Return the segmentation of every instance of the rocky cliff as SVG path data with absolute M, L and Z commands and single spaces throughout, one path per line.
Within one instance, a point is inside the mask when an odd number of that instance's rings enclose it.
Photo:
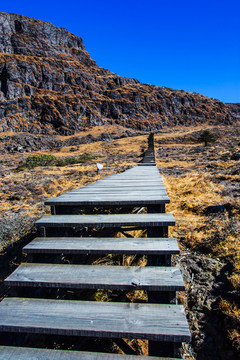
M 115 123 L 129 127 L 146 130 L 152 130 L 166 126 L 197 124 L 207 122 L 212 124 L 223 123 L 231 123 L 235 118 L 229 109 L 222 102 L 197 94 L 139 83 L 137 80 L 121 77 L 102 68 L 98 67 L 96 63 L 85 50 L 82 39 L 62 28 L 56 27 L 49 23 L 14 14 L 0 13 L 0 120 L 0 131 L 24 131 L 34 133 L 52 133 L 71 134 L 89 126 Z

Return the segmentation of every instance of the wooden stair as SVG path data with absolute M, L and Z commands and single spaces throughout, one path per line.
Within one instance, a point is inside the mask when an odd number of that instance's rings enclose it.
M 102 238 L 90 237 L 86 238 L 74 237 L 37 237 L 23 248 L 23 252 L 31 255 L 36 254 L 111 254 L 126 254 L 149 255 L 166 255 L 179 254 L 180 251 L 176 239 L 172 238 Z
M 39 299 L 15 298 L 6 298 L 1 302 L 0 313 L 0 331 L 63 335 L 74 336 L 84 336 L 145 339 L 157 341 L 165 341 L 178 342 L 189 341 L 190 337 L 188 326 L 184 312 L 184 308 L 180 305 L 125 303 L 82 301 Z
M 59 289 L 106 289 L 130 291 L 135 290 L 146 290 L 149 294 L 149 299 L 154 299 L 153 293 L 161 294 L 162 292 L 175 293 L 185 288 L 179 269 L 170 266 L 168 259 L 174 254 L 178 254 L 179 250 L 176 240 L 166 237 L 166 228 L 175 224 L 172 214 L 162 213 L 163 205 L 169 201 L 160 175 L 156 166 L 145 166 L 137 167 L 120 174 L 110 176 L 98 182 L 47 201 L 55 215 L 44 216 L 35 223 L 44 236 L 36 238 L 22 250 L 29 255 L 43 256 L 49 254 L 55 255 L 60 254 L 127 254 L 148 255 L 150 266 L 110 266 L 36 263 L 23 263 L 5 280 L 5 284 L 15 289 L 42 288 Z M 149 339 L 149 348 L 152 355 L 157 348 L 157 353 L 161 357 L 161 346 L 166 353 L 172 345 L 178 347 L 181 342 L 189 342 L 191 338 L 183 306 L 174 304 L 110 302 L 106 302 L 9 297 L 0 302 L 0 331 L 18 333 L 75 336 L 139 339 Z M 128 360 L 143 360 L 143 356 L 122 355 L 24 348 L 2 346 L 0 350 L 0 359 L 4 359 L 6 353 L 13 354 L 11 358 L 30 360 L 34 354 L 39 359 Z M 60 229 L 73 227 L 102 228 L 116 228 L 127 227 L 148 229 L 150 238 L 94 238 L 63 236 L 46 236 L 49 229 Z M 149 213 L 143 214 L 80 215 L 67 214 L 71 206 L 111 206 L 139 205 L 147 207 Z M 166 257 L 165 266 L 157 266 L 160 256 Z M 163 358 L 150 356 L 144 359 L 154 360 Z
M 23 287 L 43 287 L 62 288 L 85 289 L 117 289 L 130 291 L 135 290 L 160 291 L 181 291 L 185 289 L 184 283 L 179 269 L 174 267 L 157 267 L 135 266 L 109 266 L 87 265 L 53 264 L 44 264 L 22 263 L 5 281 L 6 286 Z
M 88 352 L 76 351 L 54 350 L 45 349 L 29 348 L 20 347 L 0 346 L 0 360 L 25 360 L 29 359 L 34 360 L 176 360 L 172 358 L 146 357 L 142 356 L 121 355 L 117 354 L 100 353 Z
M 118 228 L 124 226 L 149 227 L 174 226 L 175 222 L 172 214 L 113 214 L 109 215 L 45 215 L 39 220 L 34 224 L 38 227 L 74 227 L 78 226 L 83 227 L 116 227 Z

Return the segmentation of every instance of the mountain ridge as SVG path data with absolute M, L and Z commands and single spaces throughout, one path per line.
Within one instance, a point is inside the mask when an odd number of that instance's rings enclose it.
M 23 131 L 33 133 L 57 133 L 65 135 L 73 134 L 87 127 L 108 124 L 116 124 L 140 130 L 154 131 L 165 126 L 204 124 L 233 124 L 236 118 L 228 106 L 216 99 L 212 99 L 196 93 L 188 93 L 183 90 L 174 90 L 164 87 L 140 83 L 138 80 L 122 77 L 98 66 L 85 49 L 82 39 L 63 28 L 56 27 L 50 23 L 30 18 L 23 15 L 0 13 L 0 31 L 3 35 L 0 40 L 0 132 L 12 131 L 17 132 Z

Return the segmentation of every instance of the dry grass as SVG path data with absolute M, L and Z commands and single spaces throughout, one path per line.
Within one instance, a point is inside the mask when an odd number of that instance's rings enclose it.
M 231 290 L 239 295 L 240 289 L 240 233 L 239 228 L 240 220 L 239 179 L 240 167 L 238 161 L 231 160 L 231 154 L 240 151 L 240 138 L 239 125 L 235 129 L 228 127 L 211 127 L 211 131 L 217 136 L 217 142 L 207 147 L 196 142 L 199 132 L 205 128 L 177 129 L 168 134 L 163 133 L 156 136 L 156 144 L 157 164 L 164 175 L 164 182 L 171 201 L 166 211 L 174 213 L 177 225 L 170 229 L 170 236 L 177 237 L 181 248 L 210 256 L 230 266 L 227 276 Z M 240 308 L 238 303 L 230 299 L 223 298 L 220 303 L 218 311 L 225 318 L 226 333 L 234 348 L 239 352 L 240 344 Z M 218 212 L 207 211 L 209 206 L 220 206 L 224 207 Z
M 231 153 L 239 151 L 239 129 L 211 127 L 211 131 L 217 135 L 217 140 L 215 144 L 205 147 L 197 142 L 197 138 L 204 127 L 165 129 L 158 133 L 155 138 L 157 163 L 164 178 L 165 185 L 171 202 L 166 209 L 174 214 L 177 226 L 170 229 L 170 236 L 177 237 L 181 248 L 207 255 L 232 265 L 228 275 L 229 284 L 234 291 L 239 291 L 240 275 L 240 260 L 239 211 L 240 207 L 239 198 L 239 167 L 238 162 L 231 160 Z M 147 135 L 134 137 L 66 147 L 56 150 L 31 152 L 31 155 L 51 154 L 57 157 L 78 156 L 87 153 L 102 157 L 84 164 L 67 165 L 63 167 L 49 166 L 36 168 L 18 173 L 13 171 L 30 153 L 17 154 L 0 155 L 1 171 L 0 183 L 1 189 L 0 215 L 7 225 L 1 229 L 3 236 L 0 245 L 0 251 L 4 251 L 8 245 L 16 241 L 27 232 L 31 230 L 33 221 L 45 211 L 43 203 L 46 199 L 88 184 L 113 173 L 124 171 L 128 168 L 137 164 L 143 149 L 147 147 Z M 239 305 L 223 296 L 217 311 L 228 319 L 227 334 L 234 348 L 239 350 Z M 134 264 L 135 257 L 111 257 L 100 258 L 97 263 L 110 264 L 129 265 Z M 129 301 L 146 301 L 146 293 L 128 293 Z M 224 211 L 219 213 L 206 213 L 207 206 L 224 205 Z M 97 136 L 105 130 L 96 127 L 83 133 Z M 96 162 L 101 162 L 104 166 L 103 171 L 98 175 L 96 171 Z M 97 293 L 99 300 L 107 300 L 109 296 L 107 292 Z M 191 360 L 191 350 L 186 348 L 184 357 Z M 146 259 L 138 259 L 140 265 L 144 266 Z M 23 233 L 19 232 L 20 227 L 24 229 Z M 145 343 L 140 346 L 148 348 Z M 182 301 L 187 302 L 183 295 Z M 131 234 L 136 236 L 140 234 Z
M 1 166 L 0 175 L 1 198 L 0 205 L 0 216 L 2 220 L 0 230 L 1 239 L 0 244 L 0 253 L 14 242 L 19 240 L 21 236 L 27 234 L 32 228 L 33 222 L 45 212 L 43 203 L 46 199 L 57 196 L 63 193 L 96 181 L 106 176 L 114 173 L 123 171 L 130 167 L 135 166 L 139 161 L 143 147 L 147 148 L 147 136 L 128 137 L 115 140 L 103 141 L 99 141 L 92 143 L 79 145 L 75 147 L 73 153 L 73 146 L 63 147 L 59 150 L 43 151 L 37 151 L 29 153 L 9 153 L 6 159 L 6 155 L 0 155 L 0 162 Z M 59 167 L 52 165 L 37 167 L 33 169 L 26 169 L 17 173 L 13 170 L 30 155 L 37 155 L 50 154 L 60 158 L 73 156 L 78 157 L 85 153 L 91 154 L 97 158 L 87 161 L 86 163 L 69 165 Z M 93 135 L 102 134 L 104 130 L 103 126 L 93 128 Z M 104 167 L 100 174 L 97 174 L 96 162 L 102 163 Z M 117 132 L 118 127 L 110 130 Z M 106 127 L 106 134 L 110 128 Z M 73 136 L 81 136 L 81 133 Z M 88 132 L 83 132 L 84 136 Z M 16 229 L 11 232 L 11 228 Z

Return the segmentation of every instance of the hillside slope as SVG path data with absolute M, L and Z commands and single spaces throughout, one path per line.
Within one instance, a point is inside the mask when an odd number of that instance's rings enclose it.
M 229 108 L 219 101 L 205 97 L 199 94 L 139 83 L 137 80 L 121 77 L 102 68 L 98 67 L 96 63 L 85 50 L 82 39 L 70 33 L 65 29 L 54 26 L 49 23 L 14 14 L 0 13 L 0 31 L 2 35 L 0 42 L 0 132 L 10 131 L 17 132 L 24 131 L 34 133 L 48 133 L 52 131 L 65 135 L 74 133 L 88 126 L 99 125 L 106 123 L 115 123 L 132 128 L 146 130 L 155 130 L 164 126 L 185 125 L 193 125 L 207 122 L 213 124 L 230 124 L 235 118 Z

